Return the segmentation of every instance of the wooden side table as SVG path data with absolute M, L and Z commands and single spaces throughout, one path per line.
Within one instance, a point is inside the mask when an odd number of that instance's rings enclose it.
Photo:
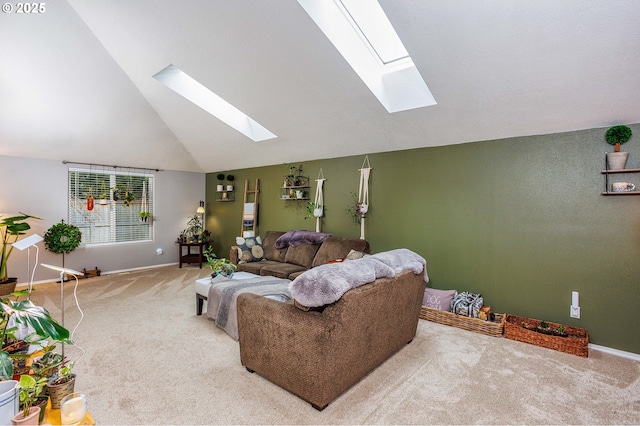
M 194 243 L 187 243 L 179 242 L 179 267 L 182 268 L 182 264 L 185 263 L 189 264 L 194 263 L 198 263 L 201 270 L 202 266 L 204 257 L 204 250 L 208 247 L 209 243 L 208 242 Z M 192 248 L 197 248 L 198 251 L 194 253 L 190 252 Z M 183 249 L 185 246 L 187 250 L 185 254 Z

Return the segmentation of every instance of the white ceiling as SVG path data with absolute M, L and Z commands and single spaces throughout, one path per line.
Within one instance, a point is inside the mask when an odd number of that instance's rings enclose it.
M 0 155 L 203 172 L 208 172 L 317 159 L 600 127 L 640 121 L 640 2 L 635 0 L 379 0 L 438 103 L 432 106 L 389 115 L 295 0 L 46 0 L 43 14 L 0 13 Z M 174 64 L 279 136 L 265 142 L 254 142 L 216 119 L 151 77 L 169 64 Z

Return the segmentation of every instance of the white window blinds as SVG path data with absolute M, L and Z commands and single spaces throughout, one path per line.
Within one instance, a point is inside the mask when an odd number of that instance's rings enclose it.
M 78 227 L 82 233 L 82 244 L 97 244 L 148 241 L 153 240 L 153 210 L 154 174 L 124 171 L 81 169 L 69 168 L 68 222 Z

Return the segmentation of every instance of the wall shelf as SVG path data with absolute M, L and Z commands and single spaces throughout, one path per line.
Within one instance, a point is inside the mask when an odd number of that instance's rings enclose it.
M 614 192 L 610 190 L 609 175 L 614 174 L 631 174 L 640 173 L 640 168 L 627 168 L 629 169 L 612 170 L 606 169 L 601 171 L 601 174 L 603 174 L 605 179 L 604 180 L 605 189 L 601 194 L 607 196 L 612 195 L 617 196 L 640 195 L 640 191 L 636 190 L 632 191 Z

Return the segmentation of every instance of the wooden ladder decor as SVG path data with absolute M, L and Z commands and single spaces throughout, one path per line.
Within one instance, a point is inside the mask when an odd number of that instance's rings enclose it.
M 249 180 L 245 180 L 245 184 L 243 202 L 243 211 L 240 236 L 245 236 L 245 232 L 252 232 L 254 237 L 256 235 L 259 198 L 259 179 L 255 179 L 255 189 L 251 190 L 249 188 Z M 253 200 L 250 200 L 250 195 L 252 195 Z

